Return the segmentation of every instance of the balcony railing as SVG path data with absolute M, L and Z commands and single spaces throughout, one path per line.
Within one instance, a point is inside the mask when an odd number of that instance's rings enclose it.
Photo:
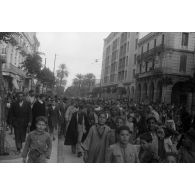
M 189 76 L 189 74 L 188 73 L 180 72 L 176 70 L 171 68 L 172 67 L 160 67 L 153 69 L 146 72 L 141 73 L 137 73 L 135 76 L 136 79 L 141 78 L 148 77 L 156 75 L 169 74 L 180 75 L 185 76 Z
M 155 56 L 160 52 L 163 52 L 165 48 L 163 43 L 162 45 L 161 43 L 161 45 L 155 47 L 151 49 L 150 50 L 143 53 L 137 56 L 137 59 L 138 63 L 139 63 L 144 60 L 149 60 L 153 58 Z

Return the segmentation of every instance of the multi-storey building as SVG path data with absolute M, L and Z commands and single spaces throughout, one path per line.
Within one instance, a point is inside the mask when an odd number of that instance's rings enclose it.
M 112 32 L 104 41 L 103 58 L 102 62 L 101 81 L 101 87 L 103 90 L 104 97 L 108 96 L 111 97 L 117 97 L 117 88 L 122 88 L 126 95 L 130 98 L 134 98 L 135 90 L 135 79 L 136 63 L 138 43 L 138 39 L 139 33 L 133 32 Z
M 0 46 L 0 53 L 6 55 L 6 63 L 3 64 L 2 71 L 4 79 L 5 87 L 9 90 L 17 89 L 18 90 L 30 89 L 32 80 L 26 74 L 22 69 L 22 66 L 27 54 L 33 54 L 33 53 L 38 51 L 39 43 L 37 39 L 36 34 L 35 32 L 21 32 L 19 37 L 18 35 L 14 36 L 13 37 L 12 41 L 6 44 L 7 43 L 1 43 Z
M 195 37 L 195 33 L 189 32 L 153 32 L 148 34 L 139 40 L 138 47 L 137 65 L 136 74 L 136 98 L 138 102 L 143 101 L 159 102 L 172 103 L 179 105 L 186 105 L 189 111 L 192 104 L 192 94 L 186 84 L 186 83 L 193 75 L 195 66 L 194 61 Z

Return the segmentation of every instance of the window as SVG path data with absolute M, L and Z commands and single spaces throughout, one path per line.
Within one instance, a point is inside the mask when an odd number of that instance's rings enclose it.
M 135 78 L 135 68 L 133 71 L 133 78 Z
M 129 43 L 128 41 L 127 48 L 127 52 L 129 52 Z
M 147 45 L 147 51 L 149 51 L 149 42 Z
M 142 70 L 142 64 L 140 64 L 140 71 L 139 71 L 141 74 Z
M 154 49 L 156 46 L 156 39 L 154 39 Z
M 126 80 L 127 76 L 127 71 L 125 71 L 124 79 Z
M 189 33 L 182 33 L 182 46 L 188 46 Z
M 164 33 L 162 36 L 162 45 L 164 45 Z
M 134 62 L 135 66 L 136 64 L 137 58 L 136 60 L 137 56 L 138 55 L 134 54 Z
M 135 49 L 137 49 L 138 45 L 138 39 L 136 39 L 135 42 Z
M 2 48 L 2 54 L 6 54 L 7 52 L 6 53 L 6 48 Z
M 148 70 L 148 62 L 145 62 L 145 72 L 149 71 Z
M 155 64 L 155 59 L 153 57 L 152 64 L 152 70 L 154 70 Z
M 128 55 L 126 58 L 126 66 L 128 66 Z
M 180 58 L 180 67 L 179 71 L 182 72 L 186 72 L 187 56 L 185 55 L 181 55 Z

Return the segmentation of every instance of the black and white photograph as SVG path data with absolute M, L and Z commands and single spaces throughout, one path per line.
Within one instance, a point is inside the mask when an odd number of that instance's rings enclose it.
M 5 163 L 195 163 L 195 32 L 85 32 L 64 33 L 22 32 L 0 32 L 0 39 L 0 84 L 1 88 L 0 117 L 0 162 Z
M 0 194 L 4 195 L 62 195 L 168 195 L 193 194 L 194 189 L 195 161 L 195 29 L 194 2 L 190 0 L 183 1 L 127 0 L 67 0 L 27 0 L 10 0 L 0 2 L 0 133 Z

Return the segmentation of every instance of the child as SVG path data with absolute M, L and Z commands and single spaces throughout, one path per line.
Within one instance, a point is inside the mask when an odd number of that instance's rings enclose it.
M 130 137 L 132 132 L 130 130 L 128 126 L 122 126 L 118 128 L 119 137 L 119 141 L 115 144 L 110 146 L 110 147 L 107 151 L 106 158 L 106 162 L 109 163 L 138 163 L 139 161 L 137 151 L 135 146 L 129 143 Z
M 24 164 L 26 161 L 27 155 L 28 157 L 28 163 L 45 163 L 47 159 L 49 159 L 51 154 L 52 146 L 52 142 L 49 133 L 48 133 L 45 131 L 47 126 L 47 120 L 45 117 L 41 116 L 36 118 L 36 129 L 28 134 L 22 155 Z
M 157 131 L 158 143 L 158 155 L 162 162 L 164 161 L 166 157 L 166 153 L 169 152 L 173 152 L 173 145 L 171 140 L 169 136 L 167 137 L 165 136 L 165 132 L 163 128 L 164 127 L 158 127 Z
M 140 146 L 138 153 L 139 151 L 139 159 L 141 163 L 155 163 L 159 162 L 159 157 L 157 156 L 152 142 L 153 142 L 153 138 L 151 134 L 152 133 L 145 133 L 140 136 L 140 140 L 141 148 Z
M 114 143 L 115 139 L 115 137 L 113 132 L 106 124 L 105 126 L 106 120 L 106 113 L 104 112 L 100 112 L 98 118 L 98 124 L 91 127 L 88 134 L 86 139 L 83 144 L 84 154 L 84 161 L 90 163 L 104 163 L 105 161 L 105 156 L 106 151 L 109 146 L 110 145 Z

